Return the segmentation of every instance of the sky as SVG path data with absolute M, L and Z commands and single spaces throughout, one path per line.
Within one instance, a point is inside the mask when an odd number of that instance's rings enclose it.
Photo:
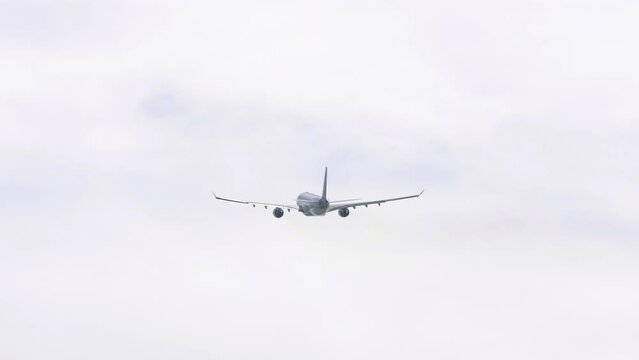
M 301 359 L 567 359 L 636 359 L 639 355 L 639 189 L 639 68 L 638 25 L 639 3 L 627 0 L 345 1 L 113 1 L 0 1 L 0 359 Z M 350 216 L 305 217 L 294 212 L 276 220 L 268 210 L 214 201 L 211 190 L 226 197 L 292 204 L 300 191 L 320 192 L 324 166 L 329 167 L 328 199 L 375 199 L 424 192 L 421 198 L 351 211 Z

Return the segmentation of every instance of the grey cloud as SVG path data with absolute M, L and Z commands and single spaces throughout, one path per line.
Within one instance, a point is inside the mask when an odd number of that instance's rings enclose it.
M 188 110 L 188 104 L 185 104 L 183 99 L 181 99 L 179 95 L 172 91 L 162 91 L 149 97 L 142 105 L 145 112 L 149 117 L 156 118 L 177 117 L 175 116 L 184 115 Z

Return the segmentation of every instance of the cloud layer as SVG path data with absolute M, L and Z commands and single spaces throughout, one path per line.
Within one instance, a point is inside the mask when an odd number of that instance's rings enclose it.
M 492 1 L 484 2 L 259 2 L 244 1 L 0 2 L 0 340 L 0 358 L 193 358 L 197 359 L 300 358 L 541 358 L 556 357 L 632 359 L 639 354 L 633 335 L 639 322 L 638 212 L 639 111 L 633 94 L 639 93 L 636 5 L 629 1 Z M 319 192 L 323 167 L 329 166 L 329 198 L 395 196 L 427 188 L 422 199 L 353 211 L 350 217 L 305 218 L 292 213 L 277 221 L 267 211 L 212 202 L 209 191 L 251 200 L 292 202 L 300 191 Z

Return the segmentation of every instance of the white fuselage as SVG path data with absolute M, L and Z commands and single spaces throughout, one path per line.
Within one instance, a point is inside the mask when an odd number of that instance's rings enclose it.
M 322 199 L 322 197 L 318 195 L 313 194 L 306 192 L 299 194 L 297 200 L 298 210 L 307 216 L 325 216 L 329 208 L 329 201 L 326 199 Z

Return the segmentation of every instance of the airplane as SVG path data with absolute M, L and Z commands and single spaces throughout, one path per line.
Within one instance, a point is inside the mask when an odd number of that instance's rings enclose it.
M 352 202 L 357 199 L 330 201 L 327 198 L 327 168 L 326 166 L 324 177 L 323 187 L 321 196 L 306 192 L 301 193 L 297 198 L 296 203 L 297 206 L 269 203 L 236 200 L 220 197 L 213 192 L 215 199 L 235 203 L 252 205 L 254 208 L 258 205 L 262 205 L 267 210 L 269 205 L 275 207 L 272 214 L 277 218 L 281 218 L 284 214 L 284 208 L 290 213 L 291 210 L 296 210 L 307 216 L 325 216 L 328 212 L 337 211 L 340 217 L 346 218 L 350 213 L 349 208 L 355 208 L 359 206 L 367 207 L 376 204 L 380 207 L 382 203 L 419 197 L 423 193 L 423 189 L 419 194 L 393 198 L 376 200 L 361 202 Z

